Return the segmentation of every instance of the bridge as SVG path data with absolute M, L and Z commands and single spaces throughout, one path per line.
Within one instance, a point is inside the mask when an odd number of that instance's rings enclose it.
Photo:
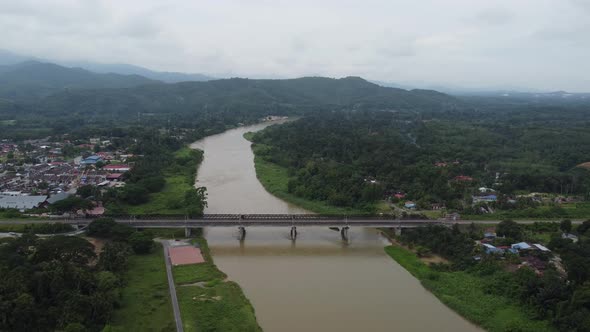
M 398 219 L 394 216 L 388 215 L 370 216 L 366 215 L 354 216 L 332 215 L 296 214 L 206 214 L 198 217 L 193 217 L 178 215 L 171 215 L 111 216 L 115 221 L 138 229 L 149 228 L 184 228 L 186 237 L 191 236 L 193 228 L 212 227 L 237 227 L 240 233 L 240 238 L 244 239 L 246 235 L 246 227 L 290 227 L 290 235 L 293 240 L 297 238 L 297 227 L 322 227 L 340 230 L 343 239 L 347 239 L 349 227 L 394 228 L 396 232 L 402 229 L 420 227 L 431 225 L 452 225 L 452 221 L 439 219 L 435 220 L 427 219 Z M 87 225 L 99 216 L 88 215 L 82 218 L 70 218 L 62 221 L 79 227 Z
M 341 232 L 343 239 L 347 239 L 349 227 L 392 228 L 397 233 L 403 229 L 435 225 L 451 226 L 454 224 L 467 225 L 475 222 L 470 220 L 434 219 L 410 219 L 398 218 L 393 215 L 330 215 L 308 214 L 206 214 L 196 217 L 181 215 L 110 215 L 106 216 L 88 215 L 81 217 L 38 219 L 30 219 L 25 223 L 44 223 L 63 222 L 81 228 L 86 226 L 96 219 L 103 217 L 112 217 L 117 223 L 125 224 L 138 229 L 149 228 L 183 228 L 187 237 L 191 235 L 193 229 L 205 227 L 237 227 L 240 233 L 240 238 L 244 239 L 246 235 L 246 227 L 290 227 L 290 235 L 293 240 L 297 238 L 297 227 L 321 227 L 330 228 Z M 487 224 L 498 224 L 502 220 L 483 220 L 478 221 Z M 517 220 L 516 222 L 522 224 L 533 224 L 535 220 Z M 14 224 L 14 221 L 6 220 L 0 220 L 0 224 Z M 573 220 L 573 224 L 580 224 L 582 220 Z

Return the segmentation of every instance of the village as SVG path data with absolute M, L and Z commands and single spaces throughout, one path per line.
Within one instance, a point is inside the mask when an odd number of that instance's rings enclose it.
M 132 169 L 134 155 L 129 153 L 124 149 L 114 149 L 109 140 L 102 140 L 98 138 L 91 138 L 85 141 L 78 141 L 72 142 L 68 140 L 54 141 L 46 139 L 24 141 L 20 144 L 6 140 L 2 141 L 0 145 L 0 209 L 15 210 L 22 212 L 46 207 L 76 194 L 79 188 L 90 185 L 105 189 L 113 187 L 117 188 L 125 185 L 125 173 Z M 100 202 L 95 202 L 95 208 L 90 211 L 78 211 L 82 213 L 103 214 L 104 210 Z

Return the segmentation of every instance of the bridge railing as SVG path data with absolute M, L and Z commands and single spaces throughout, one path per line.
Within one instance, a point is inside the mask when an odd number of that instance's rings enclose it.
M 120 220 L 172 220 L 176 221 L 183 220 L 251 220 L 253 221 L 258 220 L 262 221 L 267 220 L 294 220 L 301 221 L 308 220 L 312 221 L 325 220 L 389 220 L 398 220 L 403 221 L 405 218 L 398 218 L 394 215 L 390 215 L 382 214 L 378 215 L 360 214 L 351 215 L 335 214 L 206 214 L 198 216 L 192 216 L 180 214 L 161 214 L 139 215 L 119 215 L 93 215 L 87 214 L 86 216 L 69 218 L 74 220 L 81 219 L 94 219 L 108 217 Z M 408 219 L 416 219 L 414 218 L 407 218 Z

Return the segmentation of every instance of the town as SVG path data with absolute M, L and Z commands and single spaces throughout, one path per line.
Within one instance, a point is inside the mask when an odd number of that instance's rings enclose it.
M 102 140 L 98 138 L 91 138 L 85 141 L 78 140 L 74 141 L 65 140 L 53 141 L 48 138 L 39 140 L 27 140 L 18 144 L 5 139 L 0 146 L 2 150 L 0 154 L 0 209 L 13 209 L 23 213 L 32 210 L 28 215 L 48 216 L 48 212 L 43 212 L 49 205 L 54 204 L 76 194 L 81 187 L 88 186 L 106 189 L 111 188 L 119 188 L 125 186 L 125 175 L 133 166 L 135 160 L 140 157 L 129 153 L 124 149 L 114 148 L 110 140 Z M 79 214 L 85 214 L 102 215 L 105 210 L 100 201 L 95 201 L 92 208 L 74 211 Z

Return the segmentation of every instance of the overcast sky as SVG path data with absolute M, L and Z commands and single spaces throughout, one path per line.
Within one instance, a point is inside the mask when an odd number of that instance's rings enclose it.
M 548 90 L 590 91 L 590 0 L 509 0 L 505 1 L 475 0 L 356 0 L 214 0 L 208 1 L 186 0 L 163 1 L 147 0 L 0 0 L 0 49 L 52 59 L 134 64 L 158 70 L 194 72 L 220 76 L 272 77 L 295 77 L 313 75 L 340 77 L 352 75 L 374 80 L 393 82 L 424 82 L 436 84 L 482 87 L 523 87 Z

